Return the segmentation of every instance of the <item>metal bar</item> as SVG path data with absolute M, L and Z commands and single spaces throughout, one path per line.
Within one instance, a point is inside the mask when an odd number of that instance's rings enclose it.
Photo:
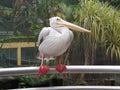
M 54 87 L 48 87 L 34 88 L 29 88 L 15 89 L 8 89 L 11 90 L 120 90 L 120 86 L 56 86 Z
M 82 66 L 67 66 L 67 71 L 63 73 L 101 73 L 108 74 L 106 73 L 116 74 L 120 74 L 120 66 L 84 66 L 80 65 Z M 38 72 L 38 68 L 40 67 L 17 67 L 13 68 L 1 68 L 0 71 L 0 76 L 12 76 L 23 75 L 30 74 L 28 75 L 32 74 L 36 74 L 37 76 Z M 56 68 L 50 68 L 50 72 L 49 70 L 48 74 L 59 73 L 54 69 Z

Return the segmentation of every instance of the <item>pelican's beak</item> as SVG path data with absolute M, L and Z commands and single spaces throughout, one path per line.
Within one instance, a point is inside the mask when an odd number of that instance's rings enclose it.
M 76 25 L 66 21 L 64 20 L 59 21 L 61 22 L 56 22 L 56 26 L 59 27 L 63 27 L 64 26 L 69 28 L 73 30 L 75 30 L 81 32 L 92 32 L 86 29 Z

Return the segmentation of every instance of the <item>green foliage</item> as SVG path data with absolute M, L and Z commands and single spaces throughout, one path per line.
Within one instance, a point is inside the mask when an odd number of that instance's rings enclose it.
M 107 2 L 111 5 L 115 7 L 120 8 L 120 0 L 100 0 L 98 1 Z
M 116 22 L 115 20 L 114 25 L 113 24 L 111 29 L 111 25 L 108 31 L 108 33 L 107 33 L 107 45 L 108 47 L 107 47 L 107 52 L 106 52 L 108 56 L 112 58 L 116 57 L 118 60 L 120 59 L 120 31 L 119 30 L 120 30 L 120 23 Z M 120 21 L 119 22 L 120 22 Z M 112 30 L 111 30 L 112 29 Z
M 102 48 L 105 50 L 104 51 L 108 57 L 120 59 L 120 48 L 119 50 L 120 39 L 119 41 L 120 35 L 119 37 L 120 32 L 119 27 L 120 29 L 120 19 L 119 14 L 120 16 L 120 11 L 115 9 L 108 3 L 106 3 L 110 1 L 106 0 L 104 0 L 105 1 L 103 4 L 103 0 L 102 0 L 100 0 L 102 2 L 99 2 L 99 0 L 50 0 L 35 0 L 31 3 L 28 1 L 24 1 L 16 0 L 13 8 L 14 9 L 1 6 L 0 6 L 3 16 L 7 16 L 3 14 L 6 13 L 8 13 L 8 17 L 12 15 L 13 22 L 14 21 L 13 25 L 12 30 L 15 30 L 15 34 L 20 36 L 23 35 L 28 36 L 32 36 L 36 39 L 32 39 L 33 40 L 37 39 L 37 37 L 42 27 L 50 25 L 49 24 L 47 19 L 53 16 L 58 16 L 62 17 L 62 18 L 86 28 L 87 29 L 91 30 L 91 34 L 85 33 L 75 33 L 75 47 L 79 49 L 82 57 L 83 52 L 85 56 L 84 58 L 83 56 L 83 60 L 86 56 L 86 50 L 88 51 L 88 55 L 91 51 L 93 55 L 95 58 L 96 51 L 98 48 Z M 9 39 L 5 39 L 6 43 L 7 41 L 9 42 L 14 40 L 17 41 L 18 41 L 25 38 L 21 37 L 18 37 L 19 40 L 17 40 L 17 36 Z M 119 0 L 110 0 L 111 3 L 119 3 Z M 84 47 L 81 50 L 80 49 L 80 47 Z M 31 39 L 31 37 L 29 37 L 30 41 Z M 24 40 L 27 41 L 27 39 Z
M 22 88 L 27 86 L 25 85 L 30 86 L 40 86 L 47 82 L 47 84 L 48 82 L 51 86 L 52 84 L 51 80 L 55 78 L 57 78 L 55 74 L 51 75 L 47 76 L 49 75 L 45 76 L 35 77 L 28 75 L 18 76 L 19 83 L 18 87 L 19 85 L 19 88 Z
M 8 38 L 4 40 L 5 39 L 0 39 L 0 42 L 4 42 L 2 41 L 7 42 L 32 42 L 37 41 L 35 37 L 33 36 L 28 37 L 24 36 L 12 36 Z
M 117 60 L 120 60 L 120 20 L 119 16 L 120 14 L 117 10 L 110 6 L 106 3 L 100 3 L 99 1 L 91 0 L 85 0 L 78 4 L 74 11 L 74 16 L 73 14 L 74 20 L 74 22 L 90 30 L 91 30 L 91 34 L 84 33 L 74 34 L 77 35 L 76 41 L 76 49 L 78 44 L 77 43 L 81 44 L 83 45 L 81 45 L 84 49 L 82 53 L 85 53 L 85 58 L 87 57 L 86 54 L 85 50 L 87 50 L 87 54 L 89 52 L 92 52 L 94 54 L 94 58 L 96 56 L 94 52 L 96 52 L 97 49 L 101 47 L 102 48 L 104 49 L 104 52 L 102 53 L 106 52 L 106 55 L 111 57 L 111 59 L 116 56 Z M 91 50 L 95 49 L 94 50 L 94 51 Z
M 0 16 L 4 17 L 8 17 L 12 16 L 13 10 L 12 8 L 4 7 L 0 5 Z

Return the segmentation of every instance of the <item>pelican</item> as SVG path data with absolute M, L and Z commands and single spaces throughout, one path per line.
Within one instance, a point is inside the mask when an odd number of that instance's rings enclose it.
M 42 58 L 40 67 L 39 68 L 38 73 L 42 75 L 43 73 L 43 75 L 47 74 L 47 73 L 49 70 L 49 66 L 44 65 L 44 58 L 57 57 L 58 61 L 58 65 L 54 68 L 60 73 L 65 72 L 67 69 L 65 65 L 63 63 L 62 65 L 60 60 L 61 60 L 60 56 L 64 53 L 66 52 L 66 51 L 69 47 L 73 39 L 73 32 L 71 30 L 74 30 L 81 32 L 90 32 L 90 31 L 86 29 L 79 26 L 73 24 L 64 20 L 59 17 L 53 17 L 49 19 L 50 25 L 50 27 L 44 27 L 39 34 L 38 41 L 39 46 L 38 48 L 41 59 Z M 70 30 L 68 29 L 72 29 Z

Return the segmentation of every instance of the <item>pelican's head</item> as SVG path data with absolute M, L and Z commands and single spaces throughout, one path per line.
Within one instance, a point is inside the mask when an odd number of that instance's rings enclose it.
M 64 20 L 59 17 L 53 17 L 49 19 L 50 23 L 50 27 L 52 27 L 54 29 L 58 29 L 62 27 L 66 27 L 71 29 L 74 30 L 82 32 L 90 32 L 90 31 L 86 29 L 71 23 Z
M 53 17 L 49 19 L 50 24 L 50 28 L 51 27 L 55 29 L 58 29 L 59 28 L 64 26 L 57 26 L 56 24 L 59 22 L 64 21 L 59 17 Z

